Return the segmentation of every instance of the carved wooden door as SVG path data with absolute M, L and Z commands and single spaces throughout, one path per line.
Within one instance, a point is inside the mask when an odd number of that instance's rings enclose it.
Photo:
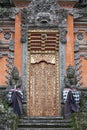
M 57 36 L 57 32 L 53 33 L 55 32 L 50 33 L 50 31 L 43 32 L 39 31 L 41 32 L 35 32 L 29 33 L 28 56 L 28 83 L 27 102 L 27 107 L 28 115 L 31 116 L 58 116 L 60 112 L 60 108 L 59 93 L 59 75 L 58 62 L 59 64 L 58 57 L 58 49 L 55 50 L 56 47 L 59 47 L 57 46 L 56 45 L 56 41 L 58 34 Z M 52 37 L 52 39 L 50 40 L 54 41 L 50 43 L 50 45 L 48 40 Z M 49 45 L 49 50 L 46 50 L 46 46 Z M 35 38 L 37 39 L 35 43 Z M 53 49 L 52 51 L 52 47 L 54 47 Z M 45 40 L 43 39 L 46 38 Z M 36 50 L 35 48 L 36 45 Z M 44 48 L 45 46 L 45 50 Z M 44 41 L 46 42 L 43 42 Z
M 56 77 L 56 72 L 55 65 L 49 64 L 48 64 L 45 62 L 41 62 L 37 64 L 31 65 L 30 70 L 31 70 L 30 75 L 30 115 L 35 116 L 51 116 L 49 115 L 53 116 L 58 114 L 57 98 Z

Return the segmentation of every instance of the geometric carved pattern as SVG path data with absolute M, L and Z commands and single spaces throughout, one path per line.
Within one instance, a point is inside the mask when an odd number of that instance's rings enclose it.
M 75 64 L 76 74 L 78 81 L 79 86 L 81 87 L 85 86 L 83 87 L 87 86 L 86 79 L 85 81 L 86 75 L 86 73 L 87 71 L 85 66 L 87 62 L 87 56 L 86 58 L 87 52 L 87 47 L 86 32 L 84 31 L 78 31 L 76 34 L 75 48 L 74 53 L 75 51 Z
M 4 32 L 3 35 L 4 33 L 4 37 L 7 41 L 8 40 L 11 38 L 11 32 Z
M 59 72 L 58 49 L 59 43 L 58 39 L 59 36 L 58 31 L 54 30 L 39 30 L 33 31 L 35 30 L 29 30 L 28 37 L 28 62 L 27 60 L 28 66 L 28 72 L 27 76 L 28 78 L 27 82 L 28 86 L 27 93 L 27 114 L 30 116 L 56 116 L 60 115 L 60 108 L 59 89 Z M 44 45 L 46 46 L 41 46 L 41 44 L 46 44 Z M 52 43 L 47 41 L 51 41 L 52 39 Z M 46 41 L 43 43 L 42 42 L 42 41 Z M 40 39 L 40 40 L 38 39 L 39 37 Z M 51 40 L 48 39 L 51 38 Z M 37 39 L 39 40 L 36 40 Z
M 0 62 L 1 66 L 0 64 L 1 68 L 1 72 L 4 73 L 0 75 L 3 75 L 3 79 L 2 77 L 0 81 L 0 86 L 5 85 L 5 86 L 9 86 L 9 81 L 11 73 L 12 68 L 14 63 L 14 41 L 13 37 L 14 33 L 13 35 L 14 31 L 14 28 L 9 28 L 8 30 L 6 29 L 7 30 L 1 29 L 0 36 L 1 34 L 1 37 L 0 44 L 1 42 L 0 47 L 0 58 L 1 64 Z
M 58 50 L 58 45 L 59 37 L 59 33 L 56 29 L 55 31 L 50 30 L 52 31 L 48 30 L 50 31 L 44 30 L 40 30 L 36 31 L 38 30 L 33 31 L 35 30 L 31 31 L 29 29 L 28 36 L 28 49 L 32 51 L 33 50 L 38 51 L 42 50 L 40 51 L 49 51 L 47 50 L 51 51 L 54 50 Z
M 84 33 L 82 32 L 78 32 L 77 35 L 77 40 L 81 41 L 82 40 L 84 39 Z
M 75 42 L 74 55 L 75 65 L 75 69 L 76 71 L 77 81 L 80 88 L 82 86 L 81 77 L 82 79 L 81 75 L 82 71 L 81 73 L 81 66 L 82 68 L 80 56 L 79 44 L 76 40 Z

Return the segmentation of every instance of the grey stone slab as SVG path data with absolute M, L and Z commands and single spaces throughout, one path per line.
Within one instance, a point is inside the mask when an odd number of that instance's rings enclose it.
M 17 130 L 75 130 L 72 128 L 20 128 Z

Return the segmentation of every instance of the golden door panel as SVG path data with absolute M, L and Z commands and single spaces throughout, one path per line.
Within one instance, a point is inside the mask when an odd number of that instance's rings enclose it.
M 57 107 L 58 103 L 57 100 L 56 79 L 56 72 L 55 65 L 49 64 L 45 62 L 39 62 L 41 63 L 31 65 L 30 68 L 30 114 L 28 115 L 33 116 L 54 116 L 58 115 L 58 105 Z

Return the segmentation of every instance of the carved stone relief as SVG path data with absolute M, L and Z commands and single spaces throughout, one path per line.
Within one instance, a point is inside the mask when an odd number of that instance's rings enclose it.
M 5 78 L 6 78 L 5 81 L 5 85 L 8 86 L 10 77 L 10 72 L 11 72 L 14 61 L 14 57 L 13 55 L 12 57 L 13 53 L 11 55 L 11 52 L 7 51 L 6 52 L 2 51 L 1 53 L 0 51 L 0 58 L 2 58 L 1 60 L 4 60 L 2 59 L 6 57 L 7 57 L 6 60 L 6 64 L 4 64 L 1 65 L 2 68 L 3 66 L 4 65 L 6 70 L 4 71 L 6 71 L 5 75 L 6 73 Z
M 1 8 L 0 6 L 0 17 L 3 18 L 8 18 L 15 19 L 15 16 L 19 13 L 19 9 L 14 7 L 10 8 Z
M 80 51 L 79 50 L 79 42 L 76 40 L 74 43 L 74 52 Z
M 2 40 L 0 42 L 1 42 L 0 51 L 0 58 L 4 58 L 2 57 L 7 56 L 6 63 L 5 67 L 6 65 L 6 85 L 8 85 L 9 84 L 10 74 L 11 71 L 14 63 L 14 42 L 13 37 L 12 37 L 14 32 L 14 28 L 10 28 L 8 31 L 3 29 L 0 30 L 0 33 L 4 34 L 3 35 Z
M 74 56 L 75 64 L 76 74 L 78 82 L 78 84 L 81 88 L 82 84 L 83 84 L 81 78 L 82 80 L 82 66 L 81 61 L 82 63 L 81 57 L 84 57 L 87 61 L 87 52 L 85 48 L 87 48 L 87 44 L 86 35 L 85 29 L 84 31 L 79 31 L 79 29 L 77 33 L 76 31 L 75 37 L 76 35 L 74 45 L 74 53 L 75 51 Z
M 52 26 L 58 26 L 58 24 L 62 24 L 62 25 L 66 24 L 66 20 L 67 12 L 65 9 L 61 9 L 57 2 L 55 1 L 57 0 L 49 0 L 51 1 L 45 0 L 41 0 L 35 1 L 33 0 L 27 9 L 23 9 L 22 12 L 22 23 L 25 24 L 41 26 L 43 26 L 43 27 L 48 25 L 50 26 L 54 25 Z
M 26 95 L 27 81 L 27 73 L 28 69 L 26 68 L 28 67 L 27 64 L 28 54 L 27 41 L 26 44 L 22 44 L 22 86 L 24 93 L 24 98 L 25 102 L 27 100 L 26 97 L 27 99 Z M 27 39 L 28 39 L 28 38 L 27 37 Z
M 27 25 L 22 25 L 21 32 L 22 30 L 21 41 L 22 43 L 26 43 L 26 42 L 28 39 L 27 32 L 28 30 Z
M 69 65 L 66 71 L 66 76 L 64 78 L 65 87 L 68 88 L 70 88 L 75 87 L 73 88 L 77 87 L 77 77 L 76 76 L 74 67 L 71 65 Z
M 74 19 L 80 18 L 84 16 L 84 10 L 80 9 L 73 8 L 67 12 L 71 15 L 73 15 Z
M 67 41 L 66 36 L 67 32 L 66 29 L 62 29 L 60 33 L 60 42 L 65 44 Z
M 76 73 L 78 85 L 80 87 L 82 83 L 81 80 L 81 66 L 80 53 L 79 43 L 77 39 L 74 43 L 74 53 L 75 67 Z
M 15 19 L 15 17 L 19 12 L 19 8 L 18 8 L 12 7 L 14 8 L 10 8 L 9 11 L 9 18 L 14 19 Z
M 80 47 L 81 45 L 80 44 L 84 45 L 85 44 L 86 45 L 87 44 L 86 35 L 86 30 L 81 31 L 79 30 L 77 31 L 76 31 L 75 35 L 75 39 L 78 43 Z M 75 43 L 76 45 L 76 42 Z
M 7 31 L 1 28 L 0 30 L 0 34 L 1 32 L 3 34 L 3 38 L 6 40 L 11 40 L 12 39 L 12 35 L 14 32 L 14 30 L 15 29 L 11 28 Z M 2 41 L 3 43 L 3 40 Z
M 7 41 L 8 40 L 11 38 L 11 32 L 4 32 L 3 35 L 4 33 L 4 37 Z
M 77 39 L 81 41 L 82 40 L 84 39 L 84 35 L 83 32 L 78 32 L 77 35 Z
M 60 93 L 61 99 L 61 103 L 62 101 L 62 93 L 64 86 L 64 77 L 66 73 L 65 67 L 66 69 L 66 63 L 65 65 L 66 61 L 65 48 L 66 44 L 62 44 L 62 42 L 59 42 L 59 63 L 60 61 L 59 65 L 60 64 L 59 68 L 60 72 L 60 77 L 59 78 L 60 82 L 60 86 L 61 94 Z

